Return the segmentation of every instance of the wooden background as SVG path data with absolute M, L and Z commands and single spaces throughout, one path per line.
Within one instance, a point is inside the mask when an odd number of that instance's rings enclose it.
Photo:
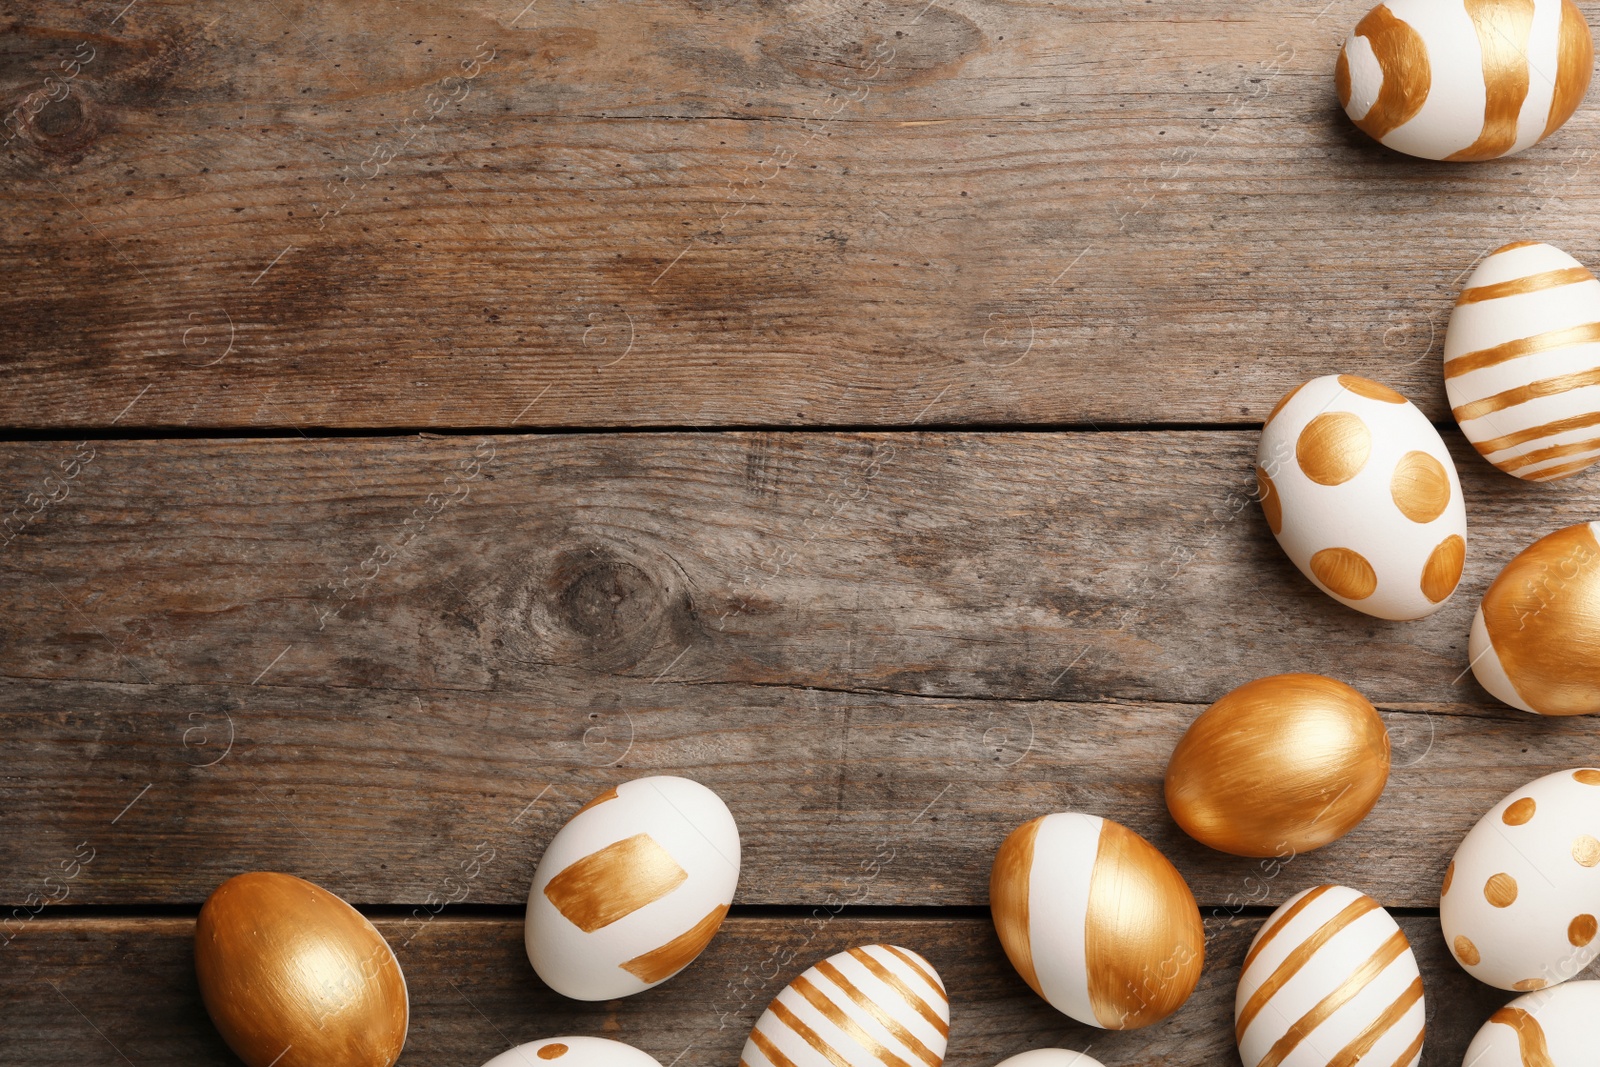
M 212 887 L 246 869 L 291 870 L 362 906 L 396 946 L 414 997 L 406 1064 L 479 1064 L 511 1044 L 571 1031 L 620 1037 L 679 1067 L 729 1067 L 764 1002 L 807 963 L 867 939 L 902 943 L 930 957 L 954 994 L 950 1067 L 979 1067 L 1040 1044 L 1086 1049 L 1110 1066 L 1232 1064 L 1231 993 L 1245 944 L 1269 908 L 1305 886 L 1339 880 L 1394 908 L 1423 962 L 1430 1021 L 1425 1064 L 1451 1066 L 1504 994 L 1472 981 L 1449 958 L 1437 930 L 1437 886 L 1452 849 L 1480 812 L 1526 779 L 1600 758 L 1590 721 L 1537 719 L 1495 704 L 1464 671 L 1470 611 L 1502 563 L 1540 534 L 1600 512 L 1594 478 L 1526 486 L 1489 469 L 1450 426 L 1437 366 L 1453 292 L 1477 258 L 1506 241 L 1542 238 L 1600 264 L 1600 116 L 1583 109 L 1558 136 L 1514 159 L 1465 166 L 1410 161 L 1372 145 L 1342 117 L 1331 90 L 1333 56 L 1366 2 L 881 0 L 601 0 L 17 3 L 1 9 L 0 495 L 0 1061 L 16 1065 L 233 1063 L 200 1008 L 189 957 L 193 914 Z M 1443 428 L 1469 495 L 1470 551 L 1461 592 L 1432 619 L 1399 625 L 1351 613 L 1314 590 L 1278 551 L 1252 498 L 1256 429 L 1279 395 L 1305 378 L 1338 370 L 1372 376 L 1408 394 Z M 608 785 L 647 773 L 685 773 L 719 790 L 738 818 L 746 853 L 735 913 L 701 961 L 665 986 L 624 1002 L 582 1006 L 543 989 L 520 949 L 521 906 L 543 845 L 573 811 Z M 1211 934 L 1202 989 L 1168 1022 L 1123 1035 L 1077 1026 L 1033 996 L 1002 959 L 984 905 L 992 850 L 1022 820 L 1069 807 L 1117 818 L 1161 846 L 1196 888 Z M 1296 669 L 1351 681 L 1381 706 L 1395 745 L 1394 776 L 1373 815 L 1343 841 L 1274 869 L 1205 851 L 1174 828 L 1160 800 L 1166 755 L 1202 706 L 1244 680 Z

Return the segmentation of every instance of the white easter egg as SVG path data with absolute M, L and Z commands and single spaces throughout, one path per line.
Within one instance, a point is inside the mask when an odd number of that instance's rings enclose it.
M 1344 886 L 1322 885 L 1289 897 L 1266 921 L 1253 940 L 1244 961 L 1236 995 L 1235 1033 L 1244 1067 L 1331 1067 L 1409 1067 L 1421 1061 L 1425 1015 L 1422 983 L 1413 950 L 1393 918 L 1369 896 Z
M 627 1044 L 613 1040 L 582 1036 L 565 1036 L 522 1044 L 498 1055 L 486 1063 L 482 1067 L 662 1067 L 655 1058 Z
M 1554 716 L 1600 713 L 1600 524 L 1582 523 L 1547 534 L 1512 559 L 1485 591 L 1470 627 L 1468 661 L 1479 683 L 1498 700 L 1525 711 Z
M 1458 475 L 1441 437 L 1424 415 L 1400 394 L 1366 378 L 1331 374 L 1306 382 L 1279 401 L 1263 428 L 1256 469 L 1261 504 L 1271 530 L 1294 564 L 1323 591 L 1347 606 L 1384 619 L 1417 619 L 1439 610 L 1459 584 L 1466 553 L 1466 516 Z
M 1026 1051 L 1010 1057 L 1000 1062 L 996 1067 L 1104 1067 L 1100 1062 L 1083 1053 L 1055 1048 L 1047 1048 Z
M 902 1064 L 906 1067 L 941 1067 L 949 1034 L 949 1003 L 945 988 L 933 966 L 917 953 L 895 946 L 872 944 L 837 953 L 800 974 L 775 997 L 751 1031 L 739 1060 L 744 1067 L 881 1067 Z
M 1600 981 L 1571 981 L 1554 988 L 1526 994 L 1495 1012 L 1476 1034 L 1463 1059 L 1463 1067 L 1593 1067 L 1600 1059 L 1596 1052 L 1596 1023 L 1600 1018 Z
M 1492 465 L 1519 478 L 1546 481 L 1568 477 L 1600 460 L 1600 281 L 1573 257 L 1546 243 L 1524 242 L 1506 245 L 1484 259 L 1467 281 L 1452 313 L 1444 345 L 1443 370 L 1450 406 L 1465 436 Z
M 1554 986 L 1582 972 L 1600 953 L 1596 919 L 1600 914 L 1600 769 L 1580 768 L 1551 773 L 1512 792 L 1487 812 L 1462 840 L 1445 874 L 1440 901 L 1440 919 L 1444 937 L 1456 960 L 1476 979 L 1502 989 L 1528 991 Z
M 1178 1009 L 1194 989 L 1203 965 L 1205 937 L 1197 906 L 1184 878 L 1162 854 L 1139 835 L 1113 821 L 1079 812 L 1044 815 L 1014 830 L 1000 846 L 990 874 L 990 905 L 996 929 L 1008 958 L 1025 982 L 1056 1009 L 1083 1023 L 1107 1029 L 1132 1029 L 1156 1022 Z
M 657 776 L 628 781 L 589 802 L 554 836 L 535 872 L 524 921 L 526 951 L 536 972 L 554 991 L 579 1000 L 608 1000 L 650 989 L 685 967 L 704 949 L 724 919 L 737 885 L 741 847 L 735 822 L 723 801 L 707 787 L 679 777 Z
M 1340 102 L 1357 126 L 1380 143 L 1407 154 L 1435 160 L 1473 161 L 1491 159 L 1525 149 L 1556 131 L 1579 106 L 1588 87 L 1593 63 L 1593 40 L 1581 11 L 1569 0 L 1390 0 L 1372 9 L 1357 25 L 1339 54 L 1334 77 Z

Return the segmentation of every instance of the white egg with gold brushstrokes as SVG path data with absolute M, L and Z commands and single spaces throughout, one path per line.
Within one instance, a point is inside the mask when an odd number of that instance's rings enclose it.
M 1292 896 L 1271 915 L 1254 938 L 1245 958 L 1235 998 L 1235 1034 L 1244 1067 L 1409 1067 L 1420 1062 L 1424 1035 L 1425 1008 L 1419 968 L 1409 942 L 1390 914 L 1368 896 L 1346 886 L 1322 885 Z
M 1104 1067 L 1101 1063 L 1086 1054 L 1074 1051 L 1056 1048 L 1046 1048 L 1031 1050 L 1017 1054 L 1001 1061 L 996 1067 Z
M 1593 62 L 1593 40 L 1581 11 L 1569 0 L 1391 0 L 1372 9 L 1357 25 L 1339 54 L 1334 75 L 1340 102 L 1356 125 L 1380 143 L 1406 154 L 1436 160 L 1471 161 L 1492 159 L 1525 149 L 1553 133 L 1575 112 L 1588 88 Z
M 613 1040 L 582 1036 L 564 1036 L 523 1044 L 497 1055 L 482 1067 L 662 1067 L 655 1058 L 627 1044 Z
M 1479 683 L 1498 700 L 1523 710 L 1553 717 L 1600 713 L 1600 524 L 1583 523 L 1548 534 L 1513 558 L 1486 590 L 1471 624 L 1468 648 L 1469 663 Z
M 1204 961 L 1204 932 L 1195 900 L 1181 873 L 1147 840 L 1114 821 L 1070 811 L 1041 816 L 1012 831 L 999 848 L 990 875 L 990 905 L 997 932 L 1007 956 L 1025 983 L 1054 1007 L 1077 1021 L 1107 1029 L 1135 1029 L 1161 1020 L 1179 1008 L 1195 988 Z
M 1263 428 L 1256 469 L 1261 506 L 1271 530 L 1292 562 L 1322 590 L 1349 607 L 1384 619 L 1417 619 L 1437 611 L 1455 591 L 1465 563 L 1467 520 L 1457 472 L 1440 436 L 1426 417 L 1400 394 L 1376 382 L 1351 375 L 1327 375 L 1302 384 L 1279 401 Z
M 1600 981 L 1571 981 L 1552 989 L 1526 994 L 1493 1013 L 1475 1036 L 1463 1060 L 1464 1067 L 1594 1067 L 1600 1060 L 1597 1055 L 1596 1026 L 1600 1016 Z
M 905 948 L 871 943 L 835 954 L 800 974 L 773 999 L 752 1030 L 740 1056 L 740 1067 L 941 1067 L 949 1034 L 949 1001 L 942 980 L 927 959 Z
M 1464 837 L 1446 871 L 1441 891 L 1440 920 L 1446 943 L 1463 968 L 1477 979 L 1500 989 L 1530 991 L 1557 985 L 1583 971 L 1600 953 L 1596 919 L 1600 914 L 1600 769 L 1576 768 L 1549 774 L 1513 791 L 1487 812 Z
M 1568 477 L 1600 460 L 1600 280 L 1574 258 L 1547 243 L 1523 242 L 1504 246 L 1486 258 L 1472 273 L 1452 312 L 1444 347 L 1443 370 L 1450 407 L 1464 434 L 1483 457 L 1502 471 L 1524 479 L 1546 481 Z
M 600 795 L 580 809 L 552 839 L 535 872 L 525 919 L 525 946 L 534 970 L 554 991 L 579 1000 L 607 1000 L 638 993 L 668 979 L 691 962 L 715 935 L 734 896 L 740 865 L 740 842 L 734 819 L 723 801 L 707 787 L 681 777 L 657 776 L 632 780 Z

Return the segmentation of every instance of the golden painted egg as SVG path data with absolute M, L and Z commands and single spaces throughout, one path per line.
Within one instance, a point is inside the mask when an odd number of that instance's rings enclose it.
M 1573 114 L 1586 94 L 1593 63 L 1593 40 L 1583 14 L 1571 0 L 1388 0 L 1365 15 L 1341 49 L 1334 74 L 1340 103 L 1358 127 L 1384 145 L 1410 155 L 1437 160 L 1470 161 L 1491 159 L 1519 151 L 1549 136 Z
M 1471 624 L 1468 653 L 1471 667 L 1479 683 L 1496 698 L 1519 709 L 1544 715 L 1565 716 L 1600 712 L 1600 544 L 1595 523 L 1582 523 L 1548 534 L 1512 559 L 1487 589 Z
M 393 952 L 376 928 L 340 897 L 310 882 L 282 873 L 254 872 L 233 877 L 214 890 L 201 909 L 195 931 L 195 965 L 201 995 L 214 1024 L 235 1053 L 251 1067 L 391 1067 L 399 1057 L 407 1034 L 409 1011 L 406 983 Z
M 1259 679 L 1232 690 L 1202 713 L 1179 741 L 1168 764 L 1165 781 L 1166 802 L 1175 821 L 1191 837 L 1219 851 L 1249 857 L 1290 856 L 1326 845 L 1347 833 L 1369 813 L 1385 787 L 1391 765 L 1388 733 L 1372 704 L 1351 686 L 1317 674 L 1284 674 Z
M 1032 820 L 1011 833 L 998 850 L 991 873 L 989 906 L 1006 955 L 1025 982 L 1056 1009 L 1082 1023 L 1106 1029 L 1133 1029 L 1159 1021 L 1178 1009 L 1194 990 L 1203 965 L 1205 935 L 1195 900 L 1183 877 L 1163 855 L 1138 834 L 1111 820 L 1076 812 L 1051 814 Z

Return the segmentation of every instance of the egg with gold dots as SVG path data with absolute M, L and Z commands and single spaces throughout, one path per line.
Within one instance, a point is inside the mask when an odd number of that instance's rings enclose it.
M 1327 375 L 1302 384 L 1280 400 L 1263 427 L 1256 467 L 1258 495 L 1268 525 L 1287 555 L 1314 585 L 1344 605 L 1383 619 L 1406 620 L 1424 617 L 1440 609 L 1459 584 L 1466 556 L 1466 518 L 1461 486 L 1452 458 L 1428 418 L 1402 395 L 1375 381 L 1350 375 Z
M 1588 88 L 1593 62 L 1593 40 L 1584 16 L 1572 0 L 1387 0 L 1361 18 L 1339 53 L 1334 74 L 1339 101 L 1358 128 L 1387 147 L 1414 156 L 1435 160 L 1482 161 L 1518 152 L 1550 136 L 1576 111 Z
M 1586 969 L 1600 951 L 1600 768 L 1574 768 L 1547 775 L 1516 789 L 1487 812 L 1463 839 L 1445 873 L 1440 896 L 1440 921 L 1447 947 L 1466 972 L 1494 987 L 1527 992 L 1556 986 Z
M 507 1050 L 485 1063 L 482 1067 L 661 1067 L 659 1061 L 645 1052 L 619 1041 L 585 1036 L 563 1036 L 523 1044 Z

